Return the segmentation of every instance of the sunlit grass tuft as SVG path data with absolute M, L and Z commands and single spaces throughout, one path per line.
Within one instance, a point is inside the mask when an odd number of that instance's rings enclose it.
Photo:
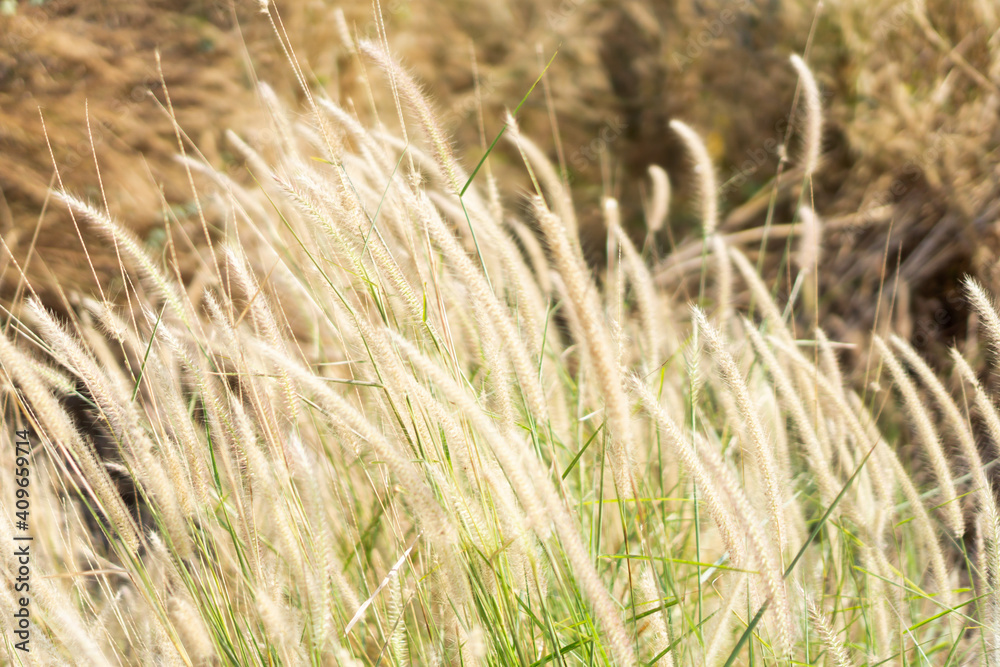
M 874 340 L 917 436 L 910 444 L 906 428 L 879 429 L 880 411 L 844 384 L 833 344 L 822 332 L 801 336 L 817 302 L 801 285 L 821 264 L 822 219 L 807 206 L 787 235 L 801 235 L 794 289 L 780 302 L 733 239 L 720 233 L 712 161 L 694 129 L 675 121 L 700 183 L 703 280 L 690 308 L 654 276 L 676 258 L 653 259 L 656 234 L 670 219 L 671 193 L 665 172 L 654 166 L 646 243 L 636 243 L 622 224 L 617 199 L 603 200 L 610 262 L 600 281 L 583 257 L 571 195 L 557 169 L 509 117 L 505 131 L 538 181 L 521 218 L 490 186 L 489 157 L 465 174 L 420 87 L 378 44 L 362 43 L 399 95 L 398 113 L 421 127 L 428 148 L 366 128 L 351 112 L 327 100 L 311 102 L 300 120 L 264 95 L 276 116 L 275 144 L 253 147 L 233 137 L 253 176 L 251 188 L 185 157 L 188 169 L 208 176 L 202 195 L 224 210 L 230 230 L 191 285 L 183 285 L 107 213 L 69 193 L 57 193 L 84 223 L 99 227 L 120 248 L 131 308 L 88 302 L 65 323 L 37 303 L 12 315 L 0 346 L 9 425 L 33 430 L 34 657 L 49 664 L 579 665 L 859 664 L 964 664 L 997 647 L 997 511 L 989 474 L 996 451 L 978 452 L 976 435 L 1000 439 L 1000 420 L 987 392 L 957 351 L 955 364 L 971 395 L 952 394 L 902 339 Z M 821 167 L 816 83 L 801 59 L 793 59 L 806 96 L 805 174 Z M 993 344 L 1000 317 L 983 289 L 970 282 L 970 292 Z M 10 640 L 14 600 L 1 593 L 6 661 L 28 664 Z M 12 479 L 15 460 L 8 427 L 0 457 L 6 479 Z M 12 496 L 4 493 L 0 537 L 11 539 Z M 5 549 L 1 566 L 8 577 L 18 566 Z M 135 486 L 135 498 L 122 498 L 122 479 Z M 961 541 L 972 524 L 974 549 Z

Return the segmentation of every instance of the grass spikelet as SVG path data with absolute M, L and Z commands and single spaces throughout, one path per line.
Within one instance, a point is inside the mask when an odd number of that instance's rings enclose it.
M 816 604 L 809 595 L 803 591 L 803 595 L 809 616 L 815 625 L 816 631 L 828 655 L 827 664 L 831 663 L 835 667 L 850 667 L 852 663 L 847 649 L 836 635 L 833 629 L 827 621 L 823 612 Z
M 259 153 L 249 145 L 237 134 L 231 130 L 227 130 L 225 135 L 227 142 L 237 153 L 241 157 L 246 161 L 252 172 L 256 174 L 259 182 L 263 183 L 273 175 L 273 170 Z
M 716 262 L 717 303 L 716 308 L 716 317 L 719 322 L 726 322 L 730 320 L 730 310 L 732 298 L 732 287 L 733 281 L 731 261 L 724 238 L 719 234 L 714 234 L 711 238 L 712 255 Z
M 650 663 L 658 667 L 674 667 L 674 654 L 669 650 L 670 642 L 666 610 L 647 616 L 650 628 L 646 631 L 651 634 L 647 642 L 653 655 L 661 657 Z M 648 612 L 651 605 L 653 609 L 662 604 L 663 597 L 659 591 L 652 568 L 646 563 L 641 569 L 638 579 L 638 590 L 643 604 L 635 606 L 637 611 Z
M 549 274 L 550 270 L 543 248 L 536 236 L 531 232 L 523 222 L 510 217 L 506 222 L 527 253 L 533 273 L 534 279 L 537 283 L 542 296 L 548 297 L 552 294 L 553 288 Z
M 976 486 L 979 509 L 976 519 L 978 527 L 977 536 L 981 542 L 979 553 L 983 579 L 982 588 L 987 592 L 987 618 L 984 625 L 987 632 L 987 650 L 992 656 L 1000 652 L 1000 596 L 997 591 L 1000 584 L 1000 511 L 997 507 L 993 486 L 987 477 L 981 460 L 972 442 L 974 456 L 969 457 L 971 475 Z M 997 439 L 1000 435 L 1000 418 L 993 403 L 986 394 L 971 368 L 958 351 L 953 348 L 950 353 L 960 377 L 973 387 L 975 405 L 993 442 L 994 462 L 998 453 Z
M 407 352 L 411 362 L 434 381 L 450 399 L 461 407 L 463 416 L 471 421 L 479 432 L 485 434 L 494 454 L 506 473 L 539 538 L 547 539 L 551 524 L 561 541 L 566 557 L 580 581 L 581 587 L 594 607 L 596 616 L 607 634 L 615 659 L 622 664 L 635 665 L 636 661 L 627 636 L 604 585 L 595 571 L 572 520 L 566 511 L 552 483 L 546 479 L 536 458 L 501 435 L 471 397 L 433 363 L 400 336 L 394 335 L 394 341 Z
M 457 416 L 452 414 L 439 400 L 410 373 L 402 372 L 401 376 L 407 390 L 419 403 L 437 421 L 451 445 L 450 449 L 470 483 L 479 482 L 478 477 L 482 476 L 495 497 L 493 501 L 498 504 L 497 510 L 498 518 L 507 531 L 507 537 L 512 538 L 519 543 L 526 538 L 522 511 L 517 506 L 508 484 L 500 480 L 498 472 L 490 462 L 483 460 L 473 440 L 464 433 Z M 400 337 L 394 336 L 394 341 L 404 347 L 409 355 L 422 359 L 426 359 L 417 350 L 402 342 Z M 437 369 L 429 360 L 425 360 L 424 368 L 435 369 L 434 375 L 440 379 L 445 376 L 437 374 Z
M 390 629 L 390 644 L 393 656 L 399 664 L 405 664 L 409 662 L 409 652 L 407 643 L 405 622 L 403 616 L 405 609 L 399 571 L 397 570 L 390 573 L 389 578 L 389 586 L 386 593 L 387 599 L 387 619 Z
M 802 222 L 803 228 L 799 241 L 798 249 L 795 257 L 795 261 L 801 273 L 808 274 L 814 272 L 820 255 L 822 240 L 822 225 L 819 217 L 811 207 L 804 206 L 799 209 L 799 216 Z
M 831 342 L 825 332 L 821 329 L 816 329 L 815 334 L 820 347 L 820 361 L 823 371 L 833 387 L 843 387 L 844 381 L 836 355 Z
M 822 147 L 823 115 L 819 88 L 811 71 L 801 57 L 796 54 L 792 54 L 789 59 L 799 75 L 799 82 L 801 86 L 805 120 L 803 134 L 803 153 L 801 161 L 806 179 L 814 174 L 819 165 Z
M 905 405 L 935 472 L 940 491 L 940 503 L 948 526 L 955 538 L 960 538 L 964 533 L 964 521 L 954 485 L 954 479 L 951 468 L 927 409 L 921 400 L 915 387 L 896 357 L 880 336 L 875 336 L 874 342 L 895 383 L 903 397 Z
M 810 466 L 816 477 L 824 504 L 832 502 L 839 490 L 839 486 L 831 473 L 832 468 L 800 397 L 791 380 L 761 335 L 748 320 L 744 319 L 743 325 L 758 355 L 772 376 L 782 402 L 793 419 L 800 438 L 804 441 Z
M 535 366 L 529 359 L 529 354 L 507 311 L 490 287 L 482 271 L 477 268 L 459 245 L 452 233 L 447 229 L 430 203 L 417 197 L 418 213 L 420 222 L 431 238 L 442 250 L 452 263 L 455 270 L 483 307 L 507 344 L 507 349 L 517 376 L 520 388 L 536 418 L 543 423 L 548 421 L 548 411 Z
M 300 664 L 305 662 L 305 656 L 295 638 L 299 631 L 298 625 L 293 609 L 284 603 L 283 596 L 279 590 L 261 587 L 254 599 L 258 616 L 263 625 L 269 642 L 273 642 L 277 648 L 283 662 L 291 664 Z
M 334 20 L 338 36 L 341 40 L 342 46 L 349 55 L 355 55 L 357 51 L 353 38 L 352 38 L 344 12 L 341 7 L 337 7 L 334 11 Z
M 156 457 L 154 444 L 140 426 L 141 419 L 134 407 L 120 399 L 122 392 L 116 390 L 116 384 L 79 343 L 75 337 L 64 329 L 38 302 L 33 300 L 28 304 L 32 314 L 39 319 L 41 331 L 55 352 L 82 381 L 93 396 L 101 417 L 107 424 L 125 462 L 147 493 L 156 497 L 160 503 L 162 519 L 179 553 L 186 558 L 193 555 L 178 495 L 192 494 L 188 482 L 176 488 L 169 482 L 164 468 L 170 468 L 161 455 Z
M 569 298 L 578 320 L 594 373 L 605 394 L 605 404 L 611 431 L 613 435 L 611 455 L 612 467 L 619 492 L 627 497 L 639 497 L 633 471 L 631 418 L 623 389 L 621 372 L 607 328 L 603 324 L 595 287 L 585 272 L 582 259 L 568 240 L 566 230 L 559 218 L 549 211 L 543 202 L 536 199 L 534 203 L 535 212 L 549 245 L 555 266 L 563 280 Z
M 794 627 L 782 571 L 779 542 L 768 538 L 763 531 L 763 526 L 744 491 L 739 485 L 729 468 L 716 451 L 710 447 L 699 447 L 699 453 L 704 462 L 707 474 L 716 479 L 724 492 L 729 498 L 735 509 L 735 515 L 743 521 L 743 526 L 750 538 L 753 553 L 760 568 L 760 575 L 777 620 L 777 638 L 774 649 L 776 656 L 780 659 L 788 655 L 794 635 Z
M 665 170 L 657 165 L 651 165 L 648 170 L 652 186 L 652 191 L 647 218 L 647 228 L 651 234 L 656 234 L 662 229 L 669 212 L 671 193 L 670 180 Z
M 170 599 L 168 606 L 172 625 L 178 629 L 182 643 L 185 649 L 195 663 L 209 662 L 214 654 L 214 646 L 203 621 L 200 616 L 195 602 L 180 596 L 176 596 Z
M 166 279 L 162 273 L 154 264 L 133 234 L 118 224 L 96 208 L 66 193 L 55 192 L 55 196 L 107 235 L 127 257 L 136 263 L 142 275 L 150 285 L 171 307 L 176 316 L 186 323 L 188 322 L 187 311 L 180 295 L 174 285 Z
M 606 234 L 606 247 L 608 263 L 604 288 L 605 310 L 608 316 L 619 324 L 622 320 L 625 294 L 625 286 L 622 273 L 622 253 L 619 248 L 618 239 L 621 228 L 621 215 L 618 201 L 612 197 L 605 197 L 602 203 L 602 209 Z M 619 360 L 621 355 L 621 340 L 613 333 Z
M 445 544 L 455 545 L 457 538 L 450 523 L 443 514 L 426 483 L 418 471 L 402 453 L 360 413 L 344 399 L 297 363 L 273 348 L 266 348 L 271 354 L 276 364 L 288 371 L 289 377 L 312 393 L 319 404 L 326 409 L 326 416 L 334 427 L 353 440 L 352 434 L 357 434 L 379 460 L 388 466 L 401 485 L 408 490 L 409 500 L 417 510 L 417 515 L 427 522 L 427 532 Z
M 698 182 L 699 194 L 701 202 L 701 219 L 704 238 L 708 239 L 714 234 L 718 223 L 718 205 L 716 197 L 717 189 L 716 179 L 713 165 L 707 149 L 700 137 L 691 127 L 679 120 L 671 120 L 670 127 L 681 136 L 694 164 L 694 169 Z
M 243 290 L 252 317 L 256 327 L 261 330 L 267 341 L 277 349 L 286 352 L 283 337 L 263 286 L 258 283 L 249 268 L 246 258 L 234 248 L 226 247 L 225 253 L 230 271 L 235 283 Z M 288 416 L 294 422 L 297 418 L 297 401 L 286 371 L 278 368 L 279 378 Z
M 107 470 L 100 462 L 91 444 L 84 441 L 74 426 L 69 416 L 34 373 L 24 357 L 5 336 L 0 335 L 0 361 L 9 377 L 18 383 L 30 402 L 32 410 L 36 416 L 37 425 L 50 435 L 49 445 L 69 461 L 73 462 L 81 475 L 80 483 L 93 500 L 103 516 L 109 520 L 120 538 L 133 554 L 139 549 L 141 539 L 137 528 L 108 474 Z
M 737 614 L 737 609 L 747 598 L 747 574 L 740 573 L 729 583 L 729 589 L 720 606 L 720 617 L 714 631 L 712 640 L 708 648 L 705 660 L 705 664 L 709 666 L 722 664 L 721 657 L 722 652 L 731 648 L 732 635 L 729 629 L 735 620 L 740 618 Z
M 0 269 L 13 297 L 0 309 L 0 388 L 8 430 L 0 434 L 0 543 L 32 535 L 32 659 L 40 664 L 583 665 L 587 666 L 902 663 L 969 662 L 1000 649 L 1000 515 L 989 470 L 1000 452 L 1000 418 L 972 343 L 952 355 L 968 409 L 903 337 L 875 339 L 895 391 L 851 368 L 869 342 L 830 287 L 841 254 L 823 252 L 824 239 L 865 244 L 914 225 L 911 213 L 949 188 L 918 188 L 869 216 L 846 213 L 844 151 L 814 199 L 811 186 L 823 166 L 823 111 L 816 81 L 799 56 L 795 128 L 799 167 L 785 179 L 785 143 L 773 145 L 779 171 L 744 203 L 735 200 L 767 179 L 761 160 L 722 182 L 712 164 L 720 138 L 744 127 L 740 121 L 701 137 L 679 120 L 670 124 L 684 155 L 663 157 L 643 126 L 612 139 L 613 126 L 581 134 L 601 109 L 584 109 L 565 146 L 528 139 L 545 112 L 526 95 L 513 118 L 492 113 L 513 91 L 491 45 L 476 44 L 469 95 L 438 105 L 392 55 L 381 8 L 365 31 L 354 8 L 328 12 L 332 74 L 298 59 L 276 6 L 261 4 L 306 108 L 284 105 L 283 86 L 257 88 L 264 127 L 198 154 L 166 102 L 190 203 L 166 201 L 175 184 L 163 182 L 163 246 L 153 209 L 122 225 L 103 207 L 69 195 L 61 180 L 55 197 L 115 245 L 120 270 L 95 298 L 93 285 L 32 286 L 28 264 L 62 278 L 55 260 L 13 226 Z M 937 116 L 921 106 L 921 91 L 958 101 L 958 79 L 984 85 L 989 44 L 973 34 L 958 53 L 921 13 L 921 31 L 956 66 L 927 69 L 944 82 L 872 80 L 899 92 L 909 129 Z M 985 116 L 958 109 L 948 143 L 921 163 L 931 185 L 965 183 L 961 122 Z M 635 179 L 633 148 L 664 159 L 673 175 L 679 156 L 690 162 L 693 217 L 671 211 L 671 177 L 650 165 L 645 189 Z M 820 20 L 807 40 L 812 65 L 829 71 L 829 18 L 859 34 L 860 15 L 848 4 Z M 1000 361 L 1000 316 L 985 289 L 966 283 L 993 361 Z M 566 120 L 565 67 L 553 58 L 541 82 L 553 130 Z M 643 1 L 622 10 L 611 3 L 580 10 L 569 24 L 620 12 L 654 30 Z M 878 284 L 864 262 L 843 278 L 863 298 Z M 20 601 L 0 590 L 0 627 L 8 638 Z M 926 247 L 902 239 L 902 271 L 913 271 Z M 24 201 L 0 199 L 0 227 L 23 215 Z M 453 148 L 450 138 L 470 135 L 475 106 L 482 147 Z M 974 535 L 963 541 L 961 504 L 974 509 Z M 6 550 L 0 569 L 10 579 L 22 565 Z M 904 460 L 911 432 L 928 456 Z M 469 154 L 483 156 L 472 179 L 459 164 Z M 492 6 L 469 24 L 510 18 Z M 373 60 L 385 73 L 380 91 L 368 82 Z M 0 662 L 24 659 L 6 638 Z M 508 181 L 511 168 L 526 171 L 527 189 Z M 900 27 L 889 51 L 915 41 Z M 576 157 L 600 151 L 588 174 Z M 467 78 L 448 64 L 441 82 Z M 852 142 L 872 128 L 842 127 Z M 905 315 L 917 306 L 903 299 L 892 310 Z M 696 301 L 689 318 L 678 301 Z M 30 498 L 30 521 L 17 516 Z
M 661 313 L 666 303 L 657 292 L 651 274 L 628 235 L 619 226 L 614 229 L 623 257 L 623 267 L 631 285 L 640 319 L 643 336 L 644 358 L 650 368 L 655 367 L 662 352 L 662 320 Z
M 405 101 L 409 104 L 414 111 L 422 129 L 431 145 L 435 158 L 446 176 L 448 185 L 454 195 L 458 195 L 463 186 L 463 174 L 454 157 L 451 144 L 436 120 L 436 115 L 414 79 L 400 67 L 398 63 L 378 45 L 366 40 L 358 44 L 359 50 L 377 63 L 388 75 Z
M 854 447 L 859 455 L 864 456 L 876 443 L 880 443 L 868 464 L 872 469 L 872 475 L 862 477 L 862 481 L 869 480 L 877 493 L 880 503 L 887 505 L 894 501 L 895 487 L 893 470 L 882 465 L 881 437 L 872 426 L 873 419 L 865 410 L 856 408 L 861 403 L 855 394 L 846 395 L 842 386 L 833 384 L 823 375 L 816 372 L 815 366 L 797 349 L 778 337 L 772 337 L 772 343 L 776 350 L 781 352 L 782 357 L 794 363 L 814 384 L 820 395 L 829 399 L 829 407 L 833 417 L 842 419 L 854 442 Z M 879 510 L 877 506 L 868 506 L 867 513 L 871 516 L 877 515 Z
M 930 562 L 930 570 L 936 586 L 938 594 L 943 605 L 951 607 L 953 602 L 948 569 L 945 563 L 944 556 L 934 526 L 919 494 L 910 476 L 900 461 L 897 453 L 886 447 L 884 457 L 893 471 L 896 479 L 899 482 L 913 515 Z
M 977 378 L 975 373 L 958 350 L 952 348 L 951 357 L 959 373 L 965 382 L 972 386 L 974 393 L 974 401 L 989 433 L 993 444 L 992 451 L 994 459 L 1000 458 L 1000 416 L 988 394 Z
M 566 226 L 568 235 L 572 242 L 576 242 L 578 234 L 578 225 L 571 195 L 546 155 L 533 141 L 517 132 L 516 124 L 511 126 L 512 118 L 508 120 L 508 127 L 513 127 L 513 131 L 507 133 L 507 139 L 517 147 L 527 159 L 532 169 L 552 201 L 554 210 Z
M 733 506 L 727 501 L 718 486 L 718 479 L 711 476 L 706 470 L 702 461 L 681 429 L 662 408 L 652 393 L 637 380 L 633 379 L 631 386 L 640 398 L 644 408 L 654 419 L 659 429 L 667 435 L 669 443 L 682 463 L 697 482 L 711 517 L 721 534 L 728 551 L 730 560 L 736 567 L 741 567 L 745 562 L 744 549 L 738 537 L 738 525 Z M 748 517 L 739 517 L 742 522 Z
M 965 458 L 975 485 L 980 506 L 993 505 L 992 512 L 997 514 L 990 483 L 983 472 L 983 462 L 979 453 L 970 425 L 949 393 L 930 367 L 908 343 L 895 335 L 891 335 L 890 342 L 902 355 L 905 360 L 916 372 L 933 397 L 960 446 L 962 454 Z
M 775 302 L 769 290 L 743 253 L 730 246 L 729 252 L 734 264 L 752 293 L 756 307 L 760 308 L 766 321 L 771 328 L 773 334 L 781 336 L 784 341 L 791 341 L 793 337 L 778 306 Z
M 784 550 L 786 537 L 783 495 L 781 491 L 784 481 L 779 479 L 779 471 L 772 446 L 766 437 L 743 376 L 717 330 L 710 324 L 702 311 L 694 307 L 692 312 L 700 334 L 705 340 L 712 356 L 718 366 L 727 389 L 733 396 L 737 407 L 746 427 L 747 439 L 746 446 L 753 454 L 767 499 L 770 519 L 773 523 L 779 552 Z
M 965 281 L 966 292 L 970 301 L 981 321 L 991 348 L 994 353 L 994 364 L 1000 368 L 1000 319 L 993 299 L 974 278 L 969 277 Z

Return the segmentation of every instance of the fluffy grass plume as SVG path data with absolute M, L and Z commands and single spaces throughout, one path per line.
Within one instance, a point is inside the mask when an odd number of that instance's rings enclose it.
M 564 175 L 509 117 L 504 128 L 537 189 L 523 207 L 504 206 L 486 161 L 466 171 L 417 81 L 377 42 L 350 42 L 353 54 L 379 67 L 396 98 L 403 139 L 330 100 L 307 95 L 304 113 L 296 116 L 263 90 L 274 121 L 273 143 L 255 146 L 230 136 L 254 177 L 244 185 L 184 155 L 198 205 L 225 222 L 225 238 L 202 251 L 197 279 L 182 283 L 174 254 L 161 263 L 101 207 L 69 192 L 55 192 L 81 223 L 100 229 L 120 253 L 125 296 L 120 307 L 82 297 L 64 318 L 33 299 L 7 313 L 0 344 L 6 427 L 1 434 L 0 569 L 9 582 L 18 575 L 13 536 L 32 535 L 30 655 L 16 648 L 16 595 L 0 588 L 4 663 L 67 665 L 609 665 L 972 664 L 991 661 L 1000 637 L 996 504 L 990 476 L 1000 425 L 991 396 L 957 351 L 954 359 L 965 393 L 954 393 L 902 338 L 874 339 L 886 371 L 883 392 L 861 396 L 843 381 L 834 343 L 821 330 L 802 335 L 817 300 L 799 299 L 804 275 L 820 271 L 821 215 L 803 202 L 798 225 L 773 226 L 802 240 L 793 262 L 799 279 L 778 299 L 738 246 L 768 233 L 722 234 L 711 155 L 694 128 L 672 121 L 692 160 L 702 227 L 701 257 L 658 256 L 653 241 L 672 216 L 670 180 L 654 166 L 644 244 L 624 229 L 616 199 L 604 199 L 609 270 L 595 273 L 583 258 L 573 200 Z M 801 58 L 792 57 L 807 111 L 800 168 L 808 177 L 821 167 L 821 111 L 816 81 Z M 971 298 L 996 350 L 1000 319 L 988 294 L 970 281 Z M 690 260 L 702 262 L 701 289 L 684 297 L 667 269 Z M 15 480 L 30 468 L 31 520 L 17 526 Z M 30 460 L 17 453 L 15 430 L 29 431 Z

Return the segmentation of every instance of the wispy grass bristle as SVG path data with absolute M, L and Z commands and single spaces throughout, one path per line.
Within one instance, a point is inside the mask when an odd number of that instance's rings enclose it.
M 380 67 L 395 105 L 396 130 L 371 122 L 351 104 L 320 99 L 282 31 L 277 7 L 261 3 L 307 101 L 304 116 L 263 85 L 258 92 L 272 125 L 254 141 L 226 132 L 226 146 L 250 174 L 216 171 L 207 160 L 181 155 L 206 239 L 187 268 L 175 259 L 188 223 L 167 214 L 171 246 L 162 256 L 105 210 L 60 187 L 54 197 L 117 247 L 120 282 L 95 299 L 82 284 L 56 304 L 34 298 L 4 310 L 0 363 L 7 430 L 0 434 L 0 542 L 32 534 L 32 659 L 40 664 L 476 665 L 615 665 L 970 664 L 1000 649 L 1000 520 L 990 468 L 1000 454 L 1000 412 L 969 348 L 952 352 L 958 383 L 947 384 L 920 347 L 890 333 L 871 339 L 887 373 L 876 381 L 853 368 L 863 346 L 823 320 L 825 239 L 846 223 L 822 214 L 829 198 L 775 181 L 765 223 L 720 214 L 729 205 L 713 166 L 717 138 L 672 120 L 690 167 L 650 167 L 648 200 L 633 202 L 640 184 L 608 182 L 599 203 L 566 166 L 561 144 L 554 157 L 512 114 L 471 173 L 427 91 L 389 53 L 380 14 L 367 41 L 342 12 L 334 14 L 345 69 Z M 824 169 L 820 89 L 803 59 L 793 55 L 803 109 L 801 173 L 812 180 Z M 966 286 L 994 360 L 1000 352 L 1000 318 L 989 294 L 971 278 Z M 1 663 L 32 664 L 10 642 L 18 599 L 0 588 Z M 16 524 L 18 477 L 30 468 L 31 517 L 26 530 Z M 6 549 L 0 569 L 11 580 L 21 568 Z M 510 169 L 524 169 L 527 189 L 504 182 Z M 27 459 L 13 443 L 25 430 L 32 445 Z M 693 234 L 680 238 L 690 208 Z
M 801 161 L 805 177 L 810 178 L 816 171 L 819 165 L 822 148 L 823 116 L 822 112 L 820 91 L 815 79 L 809 67 L 799 55 L 791 54 L 790 59 L 799 76 L 804 114 L 803 147 Z

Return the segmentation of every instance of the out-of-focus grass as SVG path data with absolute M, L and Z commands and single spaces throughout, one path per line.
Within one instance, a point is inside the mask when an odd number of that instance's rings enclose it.
M 826 140 L 841 122 L 819 50 L 832 17 L 817 20 L 809 68 L 783 58 L 779 70 L 799 85 L 781 104 L 801 110 L 776 177 L 737 209 L 717 191 L 731 181 L 717 141 L 674 119 L 670 143 L 678 154 L 663 179 L 605 170 L 606 195 L 595 208 L 573 173 L 568 131 L 554 160 L 532 140 L 531 123 L 564 116 L 559 57 L 534 93 L 524 96 L 541 71 L 520 78 L 520 110 L 491 150 L 499 125 L 484 127 L 466 162 L 443 125 L 448 117 L 379 43 L 344 40 L 352 69 L 364 73 L 383 126 L 323 93 L 301 57 L 286 63 L 305 100 L 292 112 L 268 86 L 257 87 L 269 121 L 250 143 L 231 133 L 226 142 L 250 174 L 233 178 L 179 140 L 190 224 L 166 224 L 161 258 L 104 210 L 104 201 L 55 187 L 55 203 L 105 239 L 121 282 L 117 303 L 81 295 L 62 321 L 26 290 L 8 312 L 0 349 L 8 422 L 32 430 L 33 659 L 50 664 L 814 664 L 959 664 L 988 661 L 997 644 L 997 507 L 988 470 L 997 456 L 1000 421 L 989 394 L 957 351 L 958 392 L 939 385 L 904 338 L 889 338 L 877 323 L 857 335 L 870 360 L 843 355 L 844 339 L 825 332 L 843 270 L 832 246 L 859 218 L 827 217 L 826 169 L 845 174 Z M 906 287 L 894 277 L 895 241 L 882 239 L 876 261 L 859 256 L 869 310 L 906 329 Z M 953 51 L 925 14 L 909 17 L 953 68 L 937 75 L 975 78 L 982 50 Z M 978 283 L 965 284 L 988 343 L 1000 341 L 1000 316 Z M 856 44 L 866 9 L 846 3 L 835 10 L 846 43 Z M 6 660 L 23 663 L 8 625 L 18 602 L 0 589 Z M 655 29 L 655 13 L 636 3 L 607 14 Z M 906 237 L 905 192 L 881 214 Z M 263 17 L 289 54 L 297 53 L 272 7 Z M 11 544 L 13 496 L 3 495 L 0 539 Z M 519 159 L 532 193 L 525 197 L 504 176 Z M 604 249 L 604 270 L 595 273 L 583 254 L 596 238 Z M 810 12 L 789 10 L 769 18 L 789 26 L 812 21 Z M 508 4 L 489 20 L 542 20 Z M 16 450 L 7 441 L 0 462 L 7 479 L 15 479 Z M 193 247 L 194 278 L 181 269 L 183 246 Z M 557 29 L 595 14 L 580 4 Z M 679 236 L 684 216 L 699 224 L 688 240 Z M 955 21 L 992 18 L 978 5 Z M 733 19 L 734 30 L 754 25 L 749 11 Z M 809 132 L 825 113 L 827 134 Z M 5 576 L 18 567 L 4 551 Z M 625 140 L 609 127 L 601 141 Z M 864 377 L 859 394 L 845 378 Z M 866 168 L 863 153 L 846 171 Z M 916 38 L 906 23 L 897 38 Z M 125 479 L 137 494 L 123 499 Z

